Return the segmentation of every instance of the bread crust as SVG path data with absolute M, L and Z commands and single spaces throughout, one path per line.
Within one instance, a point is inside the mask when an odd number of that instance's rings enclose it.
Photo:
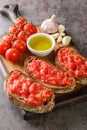
M 24 64 L 24 68 L 25 70 L 34 80 L 39 82 L 47 87 L 52 89 L 56 95 L 57 94 L 60 93 L 58 94 L 62 93 L 61 94 L 65 93 L 69 93 L 73 91 L 74 91 L 74 90 L 76 86 L 75 81 L 74 84 L 71 86 L 67 86 L 65 87 L 61 86 L 57 86 L 44 83 L 45 82 L 39 79 L 35 78 L 34 78 L 33 74 L 29 73 L 27 70 L 27 65 L 33 60 L 38 60 L 39 59 L 44 60 L 50 64 L 54 67 L 56 68 L 58 67 L 56 67 L 52 64 L 45 58 L 46 59 L 34 56 L 30 56 L 25 60 Z
M 14 71 L 10 72 L 7 76 L 4 81 L 4 90 L 7 96 L 12 103 L 16 106 L 20 108 L 30 112 L 41 113 L 46 113 L 52 111 L 53 108 L 55 103 L 54 98 L 55 100 L 55 95 L 53 94 L 49 101 L 46 102 L 46 104 L 42 104 L 41 106 L 33 106 L 26 103 L 22 98 L 22 97 L 15 95 L 17 94 L 12 94 L 9 90 L 9 84 L 8 86 L 9 77 L 12 75 L 10 74 Z M 27 77 L 26 75 L 21 72 L 21 74 L 25 75 Z
M 77 50 L 76 48 L 72 46 L 67 46 L 69 47 L 62 47 L 56 50 L 55 55 L 55 64 L 57 67 L 58 68 L 59 68 L 64 71 L 67 71 L 69 74 L 69 71 L 64 69 L 60 64 L 59 65 L 57 58 L 58 60 L 57 55 L 58 51 L 62 48 L 69 48 L 67 49 L 72 50 L 72 53 L 73 55 L 80 54 L 80 56 L 86 60 L 87 60 L 87 58 L 86 58 L 82 56 L 81 55 Z M 87 85 L 87 77 L 80 77 L 80 78 L 73 76 L 75 79 L 77 84 L 86 85 Z

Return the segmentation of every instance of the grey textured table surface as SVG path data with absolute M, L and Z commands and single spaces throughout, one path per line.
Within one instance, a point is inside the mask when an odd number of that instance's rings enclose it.
M 18 0 L 20 1 L 14 0 L 15 1 L 9 0 L 0 0 L 0 6 L 11 3 L 15 3 L 19 4 L 20 11 L 22 15 L 23 16 L 27 18 L 28 20 L 33 22 L 38 25 L 40 25 L 44 19 L 48 18 L 49 17 L 53 14 L 57 15 L 57 19 L 58 21 L 66 26 L 66 31 L 73 37 L 73 41 L 75 42 L 77 46 L 80 50 L 82 54 L 87 56 L 87 52 L 86 54 L 87 48 L 87 22 L 87 0 L 46 0 Z M 72 106 L 68 106 L 63 108 L 48 115 L 42 116 L 38 118 L 32 119 L 26 122 L 27 121 L 24 121 L 20 114 L 19 110 L 10 103 L 6 97 L 6 96 L 3 90 L 3 83 L 4 79 L 0 72 L 0 89 L 1 87 L 0 94 L 0 130 L 86 130 L 87 128 L 87 101 Z M 8 29 L 11 24 L 11 20 L 10 22 L 8 19 L 1 16 L 0 17 L 0 35 L 4 34 Z M 85 46 L 85 48 L 83 51 L 83 47 Z

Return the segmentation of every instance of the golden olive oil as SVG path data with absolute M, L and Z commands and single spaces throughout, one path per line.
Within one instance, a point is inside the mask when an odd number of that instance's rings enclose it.
M 30 47 L 35 50 L 40 51 L 42 51 L 50 49 L 52 45 L 52 41 L 48 38 L 44 36 L 39 36 L 32 38 L 29 43 Z

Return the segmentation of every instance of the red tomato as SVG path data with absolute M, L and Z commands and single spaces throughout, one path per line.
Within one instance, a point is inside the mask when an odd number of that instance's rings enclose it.
M 18 20 L 15 21 L 15 24 L 20 25 L 21 24 L 23 24 L 28 21 L 24 18 L 22 17 L 20 17 L 16 19 Z
M 17 38 L 24 41 L 28 40 L 27 39 L 31 34 L 27 31 L 21 31 L 19 32 L 17 37 L 19 37 Z
M 32 34 L 36 33 L 37 31 L 37 30 L 36 26 L 30 23 L 28 23 L 24 25 L 24 30 L 27 31 L 28 31 Z
M 10 44 L 12 44 L 12 40 L 14 37 L 14 35 L 12 34 L 7 35 L 3 36 L 3 41 L 5 41 Z
M 19 58 L 19 51 L 15 48 L 11 48 L 7 50 L 5 54 L 7 60 L 11 61 L 12 62 L 16 62 Z
M 9 30 L 10 31 L 8 32 L 13 34 L 18 30 L 19 26 L 17 25 L 12 25 L 14 26 L 10 26 Z
M 33 34 L 37 32 L 37 30 L 36 26 L 31 26 L 33 27 L 29 30 L 31 34 Z
M 20 40 L 15 40 L 13 44 L 13 47 L 17 49 L 19 49 L 17 50 L 21 53 L 24 53 L 26 50 L 26 43 L 24 41 Z
M 12 47 L 13 45 L 14 41 L 18 39 L 17 38 L 15 35 L 14 38 L 12 40 Z
M 24 25 L 24 31 L 30 31 L 31 27 L 32 29 L 32 24 L 30 23 L 28 23 Z
M 11 45 L 8 43 L 4 41 L 3 40 L 0 44 L 0 55 L 5 55 L 5 53 L 10 47 L 11 49 Z
M 22 31 L 23 30 L 19 28 L 15 33 L 14 35 L 15 39 L 17 39 L 18 33 Z

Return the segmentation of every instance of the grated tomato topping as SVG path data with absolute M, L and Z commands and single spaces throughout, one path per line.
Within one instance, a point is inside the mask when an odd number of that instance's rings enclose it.
M 47 61 L 39 60 L 32 60 L 31 63 L 29 63 L 27 67 L 27 71 L 32 74 L 33 74 L 34 79 L 35 78 L 40 79 L 46 83 L 48 84 L 60 86 L 71 86 L 74 82 L 74 78 L 70 77 L 68 74 L 69 73 L 63 72 L 55 68 L 51 65 L 46 62 Z
M 44 87 L 44 86 L 39 83 L 35 82 L 33 82 L 31 78 L 25 76 L 18 71 L 14 71 L 11 75 L 8 81 L 9 88 L 10 92 L 17 95 L 17 96 L 21 96 L 24 101 L 28 104 L 34 106 L 39 106 L 43 103 L 50 99 L 53 94 L 52 90 Z
M 64 69 L 69 71 L 72 76 L 78 77 L 82 77 L 87 76 L 87 60 L 84 59 L 86 58 L 84 58 L 79 54 L 77 54 L 73 55 L 72 52 L 73 54 L 72 50 L 70 50 L 67 48 L 63 48 L 59 50 L 57 56 L 57 60 L 58 62 Z

